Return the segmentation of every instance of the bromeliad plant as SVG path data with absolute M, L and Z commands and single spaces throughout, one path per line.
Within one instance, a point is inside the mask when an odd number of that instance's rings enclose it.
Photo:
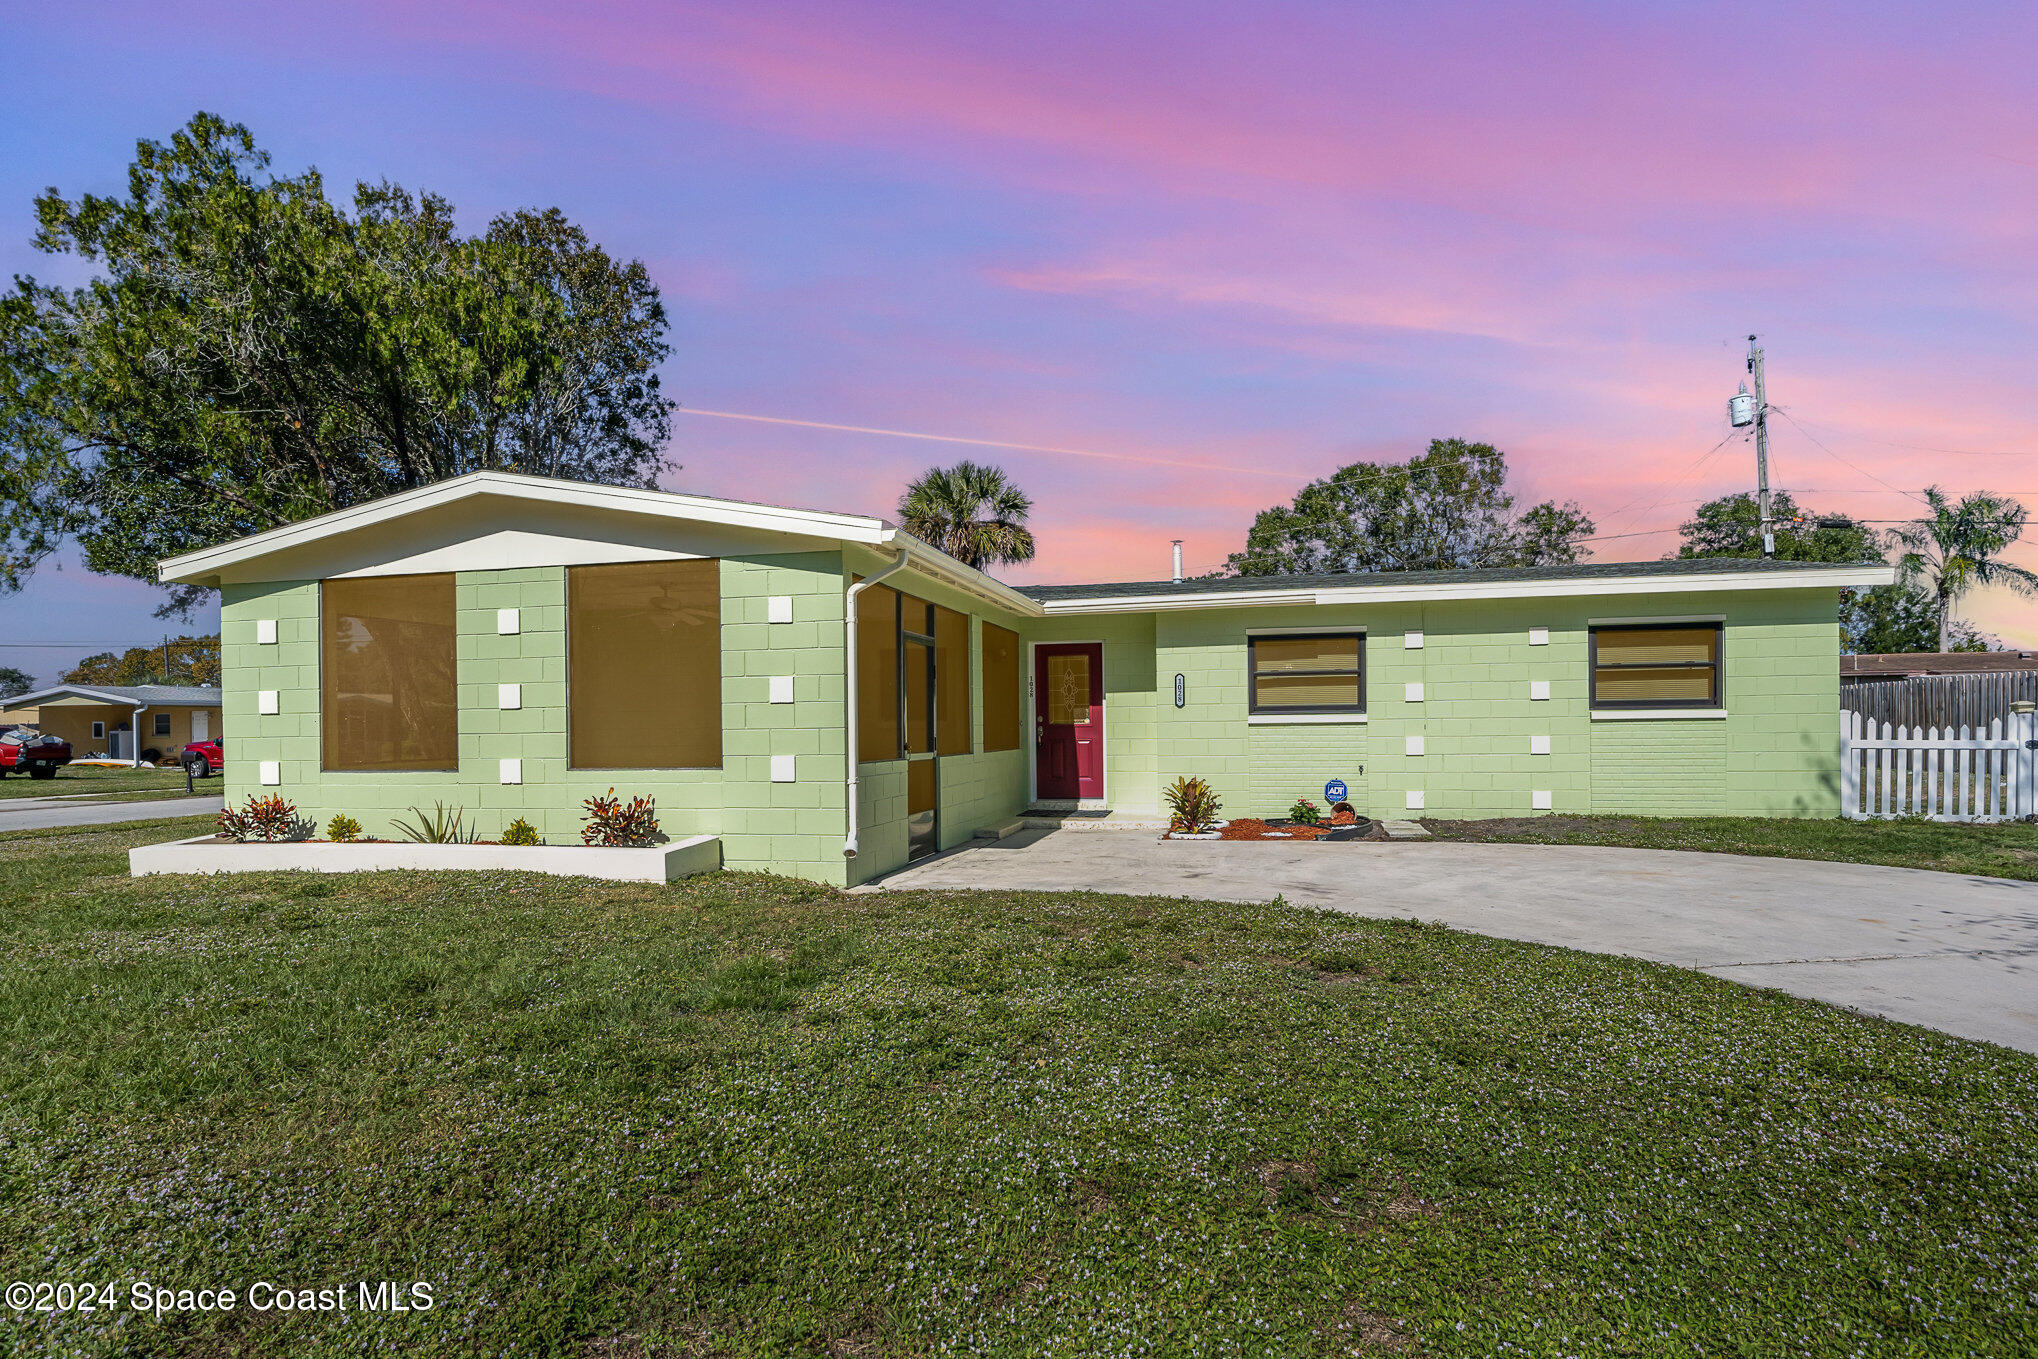
M 1202 778 L 1178 778 L 1163 791 L 1170 814 L 1170 832 L 1190 834 L 1205 833 L 1216 821 L 1222 804 L 1211 786 Z
M 428 816 L 415 806 L 409 809 L 416 819 L 414 823 L 397 818 L 393 822 L 393 827 L 404 840 L 415 843 L 448 844 L 467 844 L 475 842 L 476 833 L 465 825 L 463 812 L 458 808 L 435 802 L 434 812 Z
M 583 844 L 608 847 L 642 847 L 655 843 L 660 836 L 653 799 L 639 796 L 626 803 L 619 801 L 613 787 L 606 794 L 591 797 L 584 802 L 587 823 L 582 832 Z
M 218 817 L 218 837 L 239 842 L 258 841 L 269 842 L 308 839 L 314 828 L 314 823 L 299 815 L 294 805 L 279 795 L 250 796 L 242 808 L 223 808 Z
M 1289 818 L 1292 822 L 1303 825 L 1317 825 L 1322 819 L 1321 809 L 1310 799 L 1303 797 L 1298 799 L 1289 812 Z

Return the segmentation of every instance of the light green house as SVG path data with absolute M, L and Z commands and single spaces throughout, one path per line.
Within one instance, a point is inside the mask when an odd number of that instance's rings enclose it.
M 521 816 L 552 843 L 577 843 L 586 797 L 648 795 L 668 836 L 718 836 L 723 864 L 843 883 L 864 881 L 1037 807 L 1154 813 L 1177 775 L 1208 778 L 1231 814 L 1275 815 L 1338 782 L 1360 815 L 1465 818 L 1560 812 L 1830 816 L 1838 812 L 1837 591 L 1888 583 L 1889 568 L 1714 559 L 1542 568 L 1009 588 L 874 518 L 493 473 L 474 474 L 163 562 L 162 580 L 222 589 L 228 798 L 277 792 L 319 823 L 343 811 L 380 836 L 411 807 L 458 806 L 485 838 Z

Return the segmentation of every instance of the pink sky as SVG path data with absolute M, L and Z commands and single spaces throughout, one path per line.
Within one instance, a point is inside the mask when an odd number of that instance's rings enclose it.
M 1171 537 L 1205 570 L 1239 546 L 1252 513 L 1354 458 L 1402 458 L 1449 434 L 1505 448 L 1527 495 L 1580 499 L 1599 521 L 1601 559 L 1662 556 L 1698 500 L 1753 485 L 1752 449 L 1720 440 L 1749 331 L 1764 335 L 1775 403 L 1774 482 L 1814 508 L 1894 521 L 1923 484 L 2018 493 L 2037 504 L 2038 103 L 2029 96 L 2038 17 L 2028 6 L 1826 6 L 1174 4 L 330 5 L 65 5 L 12 21 L 13 78 L 0 93 L 0 266 L 61 276 L 27 246 L 36 190 L 114 190 L 137 136 L 164 136 L 200 107 L 246 122 L 286 170 L 316 163 L 334 183 L 382 177 L 448 194 L 471 227 L 507 206 L 557 204 L 616 252 L 648 262 L 675 317 L 668 387 L 687 407 L 1107 453 L 971 449 L 803 426 L 682 417 L 674 486 L 888 514 L 904 480 L 937 460 L 990 455 L 1033 493 L 1041 558 L 1013 581 L 1149 577 L 1164 572 Z M 67 571 L 0 605 L 0 620 L 85 616 L 111 640 L 154 637 L 149 590 Z M 1964 612 L 2013 644 L 2038 645 L 2038 605 L 1983 593 Z

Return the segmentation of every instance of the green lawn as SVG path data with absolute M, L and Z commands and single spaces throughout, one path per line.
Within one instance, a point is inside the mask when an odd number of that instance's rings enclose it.
M 13 799 L 92 794 L 97 801 L 124 801 L 158 799 L 184 794 L 186 778 L 182 769 L 134 769 L 70 765 L 60 768 L 52 779 L 35 779 L 26 775 L 10 774 L 0 780 L 0 803 Z M 195 784 L 199 793 L 220 793 L 220 779 L 204 779 Z
M 497 874 L 125 880 L 126 847 L 197 831 L 198 820 L 1 838 L 0 1276 L 184 1287 L 429 1280 L 439 1303 L 427 1313 L 0 1316 L 0 1352 L 97 1354 L 1034 1355 L 2031 1355 L 2038 1342 L 2038 1060 L 1654 965 L 1288 908 L 1072 894 L 842 894 L 793 880 L 727 874 L 664 889 Z
M 1862 821 L 1736 817 L 1667 818 L 1556 815 L 1481 821 L 1423 820 L 1436 837 L 1447 840 L 1601 845 L 1703 851 L 1888 865 L 2024 880 L 2038 880 L 2038 824 L 2011 823 L 1983 825 L 1941 823 L 1922 820 Z

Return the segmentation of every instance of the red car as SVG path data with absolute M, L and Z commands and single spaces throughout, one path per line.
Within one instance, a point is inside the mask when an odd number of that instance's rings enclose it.
M 0 778 L 9 773 L 26 772 L 31 778 L 46 779 L 55 777 L 58 769 L 72 761 L 72 749 L 68 743 L 57 737 L 40 733 L 30 729 L 15 729 L 0 736 Z
M 224 765 L 223 742 L 217 739 L 187 743 L 183 749 L 180 760 L 192 777 L 201 778 L 220 771 Z

